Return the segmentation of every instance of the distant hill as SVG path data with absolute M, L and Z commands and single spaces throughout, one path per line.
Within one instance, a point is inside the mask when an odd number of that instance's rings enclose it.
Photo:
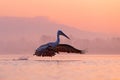
M 119 51 L 118 47 L 120 44 L 118 44 L 117 43 L 119 43 L 119 41 L 118 39 L 116 44 L 116 42 L 115 40 L 111 40 L 110 36 L 104 34 L 92 32 L 87 31 L 83 31 L 73 27 L 62 24 L 59 24 L 54 22 L 50 20 L 46 17 L 42 17 L 43 16 L 39 17 L 30 18 L 12 17 L 0 17 L 0 37 L 1 35 L 0 44 L 0 54 L 3 53 L 7 53 L 5 54 L 12 53 L 33 53 L 36 48 L 37 47 L 41 44 L 46 43 L 44 42 L 54 41 L 56 38 L 56 34 L 57 30 L 61 29 L 64 32 L 69 36 L 70 36 L 71 40 L 69 40 L 62 38 L 61 42 L 68 43 L 75 46 L 76 47 L 82 49 L 89 48 L 87 49 L 91 52 L 95 52 L 99 51 L 99 52 L 111 50 L 114 52 L 115 51 Z M 115 46 L 111 45 L 111 42 L 115 44 Z
M 56 35 L 56 31 L 59 29 L 63 30 L 63 31 L 69 35 L 71 35 L 77 38 L 85 38 L 89 39 L 92 38 L 90 39 L 97 38 L 104 38 L 107 36 L 104 36 L 104 34 L 97 33 L 85 31 L 83 31 L 73 27 L 67 26 L 63 24 L 58 24 L 50 20 L 46 17 L 42 17 L 28 18 L 12 17 L 0 17 L 0 35 L 9 36 L 18 36 L 16 37 L 20 36 L 24 36 L 22 37 L 27 36 L 28 38 L 28 36 L 30 37 L 31 35 L 34 36 L 49 35 L 54 36 Z

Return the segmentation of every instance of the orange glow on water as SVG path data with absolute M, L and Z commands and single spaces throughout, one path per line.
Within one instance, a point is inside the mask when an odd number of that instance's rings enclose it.
M 57 57 L 49 58 L 34 58 L 30 58 L 27 60 L 12 60 L 12 58 L 17 58 L 14 56 L 12 56 L 11 60 L 10 57 L 6 59 L 1 59 L 0 60 L 0 71 L 1 69 L 0 75 L 0 79 L 5 80 L 25 80 L 27 79 L 32 80 L 36 79 L 37 80 L 41 79 L 48 80 L 57 80 L 55 79 L 64 80 L 74 80 L 72 79 L 79 80 L 120 80 L 120 75 L 119 77 L 120 71 L 120 65 L 119 67 L 120 61 L 120 56 L 113 56 L 115 55 L 108 56 L 104 55 L 94 56 L 93 55 L 89 56 L 90 55 L 83 56 L 65 56 L 66 55 Z M 71 58 L 72 57 L 74 60 L 71 60 Z M 3 58 L 1 55 L 0 59 L 1 57 Z M 8 56 L 10 55 L 5 55 Z M 76 59 L 77 57 L 77 60 L 75 60 Z M 70 57 L 70 59 L 68 58 Z M 64 60 L 61 60 L 62 59 Z

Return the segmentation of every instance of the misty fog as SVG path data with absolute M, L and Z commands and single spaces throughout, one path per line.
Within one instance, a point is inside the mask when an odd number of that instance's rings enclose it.
M 62 31 L 67 34 L 71 39 L 72 40 L 69 40 L 61 36 L 61 43 L 68 44 L 69 44 L 79 49 L 87 49 L 88 53 L 85 54 L 95 54 L 93 53 L 102 54 L 119 54 L 120 52 L 120 37 L 110 37 L 106 35 L 103 35 L 98 33 L 90 32 L 86 32 L 72 27 L 66 26 L 62 24 L 58 24 L 54 22 L 51 21 L 45 17 L 28 18 L 24 18 L 6 17 L 1 17 L 0 20 L 0 37 L 1 35 L 0 44 L 0 54 L 34 54 L 35 49 L 41 45 L 47 43 L 47 42 L 51 42 L 56 40 L 56 33 L 58 29 L 64 30 Z

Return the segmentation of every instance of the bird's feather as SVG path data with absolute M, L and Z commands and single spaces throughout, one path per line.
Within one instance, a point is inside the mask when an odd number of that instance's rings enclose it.
M 50 46 L 46 48 L 39 51 L 36 50 L 35 54 L 34 55 L 38 56 L 42 56 L 42 57 L 46 56 L 50 56 L 51 57 L 55 55 L 55 52 Z
M 74 53 L 82 53 L 80 54 L 84 53 L 84 50 L 81 50 L 77 49 L 70 45 L 66 44 L 59 44 L 55 47 L 55 51 L 58 53 L 61 52 Z
M 58 44 L 57 46 L 53 48 L 53 47 L 50 46 L 46 48 L 39 51 L 36 50 L 35 55 L 44 57 L 45 56 L 50 56 L 51 57 L 56 55 L 56 53 L 62 52 L 73 53 L 77 53 L 81 54 L 85 52 L 84 50 L 80 50 L 75 48 L 70 45 L 66 44 Z

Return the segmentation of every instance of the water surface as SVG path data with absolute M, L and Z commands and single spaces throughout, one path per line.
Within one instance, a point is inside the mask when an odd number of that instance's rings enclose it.
M 0 80 L 120 80 L 120 56 L 118 55 L 81 55 L 63 55 L 57 56 L 50 58 L 40 57 L 24 56 L 18 55 L 20 56 L 10 55 L 0 56 Z

